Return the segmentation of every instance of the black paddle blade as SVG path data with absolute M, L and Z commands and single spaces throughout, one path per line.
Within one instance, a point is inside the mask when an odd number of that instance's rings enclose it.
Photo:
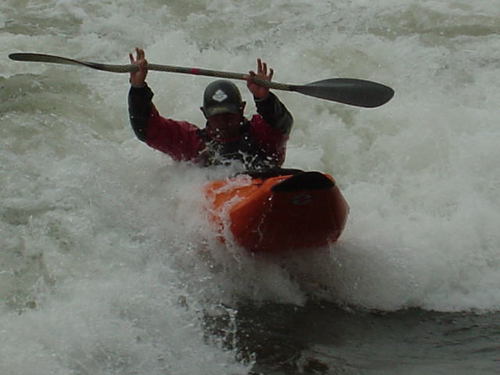
M 34 53 L 13 53 L 9 55 L 9 58 L 16 61 L 33 62 L 42 62 L 59 64 L 72 65 L 76 65 L 85 66 L 94 69 L 103 71 L 119 73 L 126 73 L 136 71 L 137 67 L 130 65 L 114 65 L 91 62 L 76 60 L 64 57 L 59 56 L 42 54 Z
M 83 65 L 82 62 L 67 58 L 58 56 L 42 54 L 34 53 L 13 53 L 9 54 L 9 58 L 16 61 L 31 62 L 43 62 L 60 64 L 75 65 Z
M 300 86 L 291 86 L 292 90 L 307 95 L 333 101 L 356 106 L 371 108 L 380 106 L 388 102 L 394 95 L 394 90 L 389 87 L 379 83 L 359 79 L 341 78 L 334 78 L 315 82 Z

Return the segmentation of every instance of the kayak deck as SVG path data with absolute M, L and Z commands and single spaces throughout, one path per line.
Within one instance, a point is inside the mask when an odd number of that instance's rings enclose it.
M 205 188 L 205 193 L 208 199 L 211 221 L 216 227 L 222 241 L 228 241 L 228 228 L 235 242 L 249 251 L 274 253 L 322 246 L 337 240 L 345 226 L 349 209 L 348 205 L 337 186 L 332 176 L 318 172 L 304 172 L 300 171 L 293 174 L 281 175 L 266 178 L 257 175 L 249 179 L 239 177 L 210 182 Z

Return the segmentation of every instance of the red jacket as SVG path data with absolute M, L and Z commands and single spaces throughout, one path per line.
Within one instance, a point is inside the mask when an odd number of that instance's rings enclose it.
M 204 166 L 224 163 L 233 160 L 241 160 L 248 169 L 257 169 L 278 167 L 284 164 L 286 145 L 293 121 L 292 117 L 285 107 L 274 94 L 270 94 L 264 101 L 256 101 L 257 110 L 259 114 L 253 116 L 242 125 L 239 139 L 228 143 L 220 143 L 209 137 L 206 131 L 188 122 L 174 120 L 162 117 L 152 103 L 153 92 L 147 86 L 143 88 L 131 88 L 129 92 L 129 113 L 132 126 L 138 138 L 152 147 L 169 155 L 176 161 L 191 161 Z

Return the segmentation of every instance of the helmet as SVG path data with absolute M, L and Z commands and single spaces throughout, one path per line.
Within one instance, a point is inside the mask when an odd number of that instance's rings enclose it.
M 205 89 L 202 108 L 206 117 L 208 117 L 219 114 L 228 113 L 232 113 L 237 114 L 241 113 L 242 100 L 240 92 L 235 84 L 226 80 L 218 80 L 209 84 Z

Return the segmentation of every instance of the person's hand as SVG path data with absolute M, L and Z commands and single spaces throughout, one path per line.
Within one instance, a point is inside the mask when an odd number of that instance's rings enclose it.
M 271 81 L 274 73 L 273 69 L 271 67 L 268 72 L 267 64 L 259 58 L 257 61 L 257 73 L 250 71 L 247 77 L 247 86 L 250 91 L 254 96 L 256 98 L 260 99 L 264 99 L 268 96 L 269 92 L 269 88 L 260 85 L 251 79 L 256 78 L 265 81 Z
M 135 59 L 132 53 L 129 54 L 131 64 L 137 65 L 139 69 L 138 71 L 130 73 L 130 82 L 132 86 L 137 87 L 142 87 L 145 85 L 145 81 L 148 71 L 148 63 L 145 57 L 145 53 L 143 49 L 137 48 L 135 49 L 136 55 Z

